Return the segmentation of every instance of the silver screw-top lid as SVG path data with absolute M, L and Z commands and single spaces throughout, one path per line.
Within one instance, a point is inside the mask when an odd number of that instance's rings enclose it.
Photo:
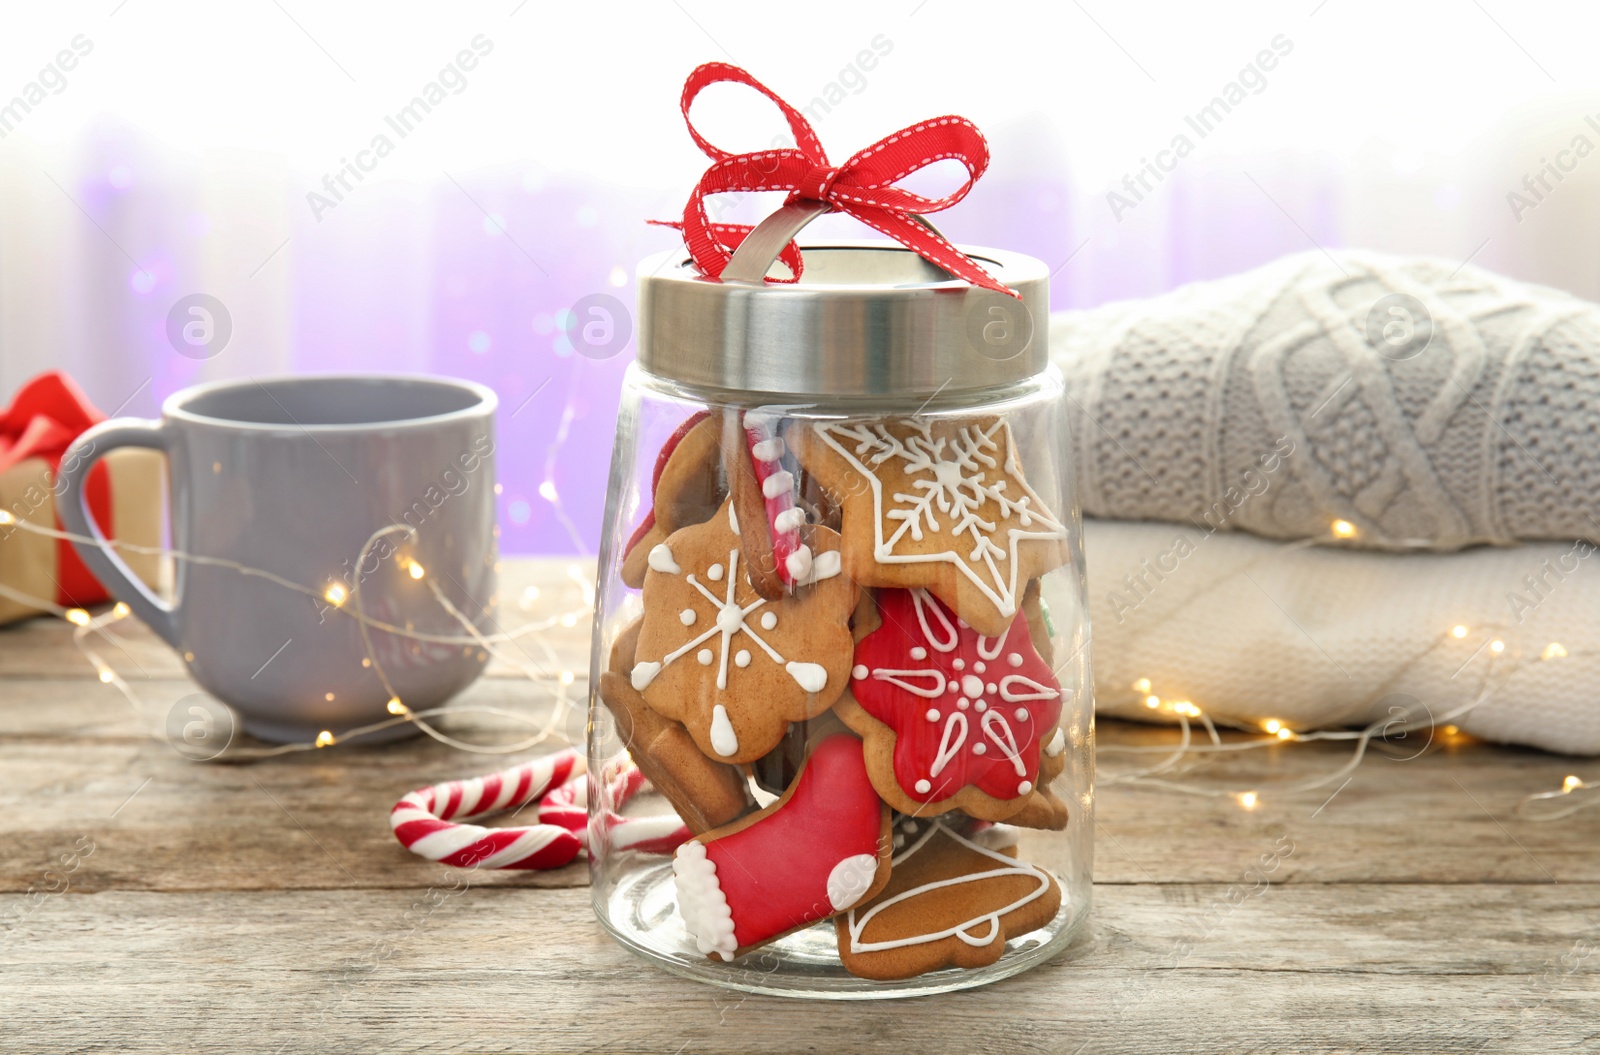
M 959 247 L 1022 300 L 957 280 L 909 249 L 890 242 L 836 242 L 802 247 L 805 268 L 798 284 L 762 281 L 784 244 L 826 207 L 803 201 L 783 208 L 761 223 L 740 246 L 719 281 L 704 277 L 683 249 L 647 258 L 639 267 L 638 365 L 650 374 L 689 385 L 754 396 L 827 397 L 875 396 L 920 397 L 1005 385 L 1031 378 L 1048 368 L 1048 273 L 1044 262 L 1022 254 L 979 248 Z

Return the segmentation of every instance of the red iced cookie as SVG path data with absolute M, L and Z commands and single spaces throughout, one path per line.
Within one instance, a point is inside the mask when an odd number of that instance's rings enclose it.
M 875 595 L 882 625 L 864 637 L 856 647 L 850 692 L 872 723 L 851 722 L 868 740 L 868 766 L 884 798 L 904 812 L 935 813 L 957 807 L 994 820 L 1021 809 L 1039 782 L 1040 748 L 1057 734 L 1063 692 L 1049 667 L 1035 650 L 1025 615 L 1019 612 L 1001 637 L 981 636 L 925 590 L 886 589 Z M 881 771 L 883 761 L 892 761 L 892 785 Z M 850 709 L 840 709 L 841 716 L 851 723 Z
M 762 811 L 682 844 L 675 855 L 674 872 L 680 915 L 703 953 L 726 960 L 796 929 L 843 912 L 874 895 L 890 879 L 889 809 L 879 800 L 864 768 L 862 742 L 845 733 L 820 740 L 781 799 Z

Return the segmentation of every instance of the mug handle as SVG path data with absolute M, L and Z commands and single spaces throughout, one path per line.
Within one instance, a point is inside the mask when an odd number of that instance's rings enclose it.
M 80 435 L 63 455 L 57 485 L 63 484 L 57 503 L 57 512 L 66 531 L 93 539 L 93 543 L 74 540 L 74 547 L 85 565 L 116 599 L 124 603 L 169 645 L 180 648 L 175 607 L 164 602 L 139 579 L 111 546 L 90 513 L 85 485 L 89 471 L 101 457 L 119 447 L 143 447 L 168 452 L 172 436 L 161 421 L 127 418 L 103 422 Z

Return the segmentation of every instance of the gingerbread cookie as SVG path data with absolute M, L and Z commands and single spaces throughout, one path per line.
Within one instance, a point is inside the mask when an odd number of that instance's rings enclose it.
M 1061 908 L 1061 887 L 1047 870 L 1016 860 L 1016 846 L 995 828 L 964 836 L 942 822 L 932 822 L 894 854 L 891 878 L 880 894 L 835 920 L 842 964 L 854 975 L 879 980 L 904 979 L 946 967 L 975 968 L 994 963 L 1004 952 L 1007 941 L 1046 925 Z
M 620 634 L 611 652 L 611 669 L 600 676 L 599 697 L 613 716 L 619 736 L 639 770 L 669 802 L 692 833 L 699 834 L 731 822 L 756 808 L 743 772 L 735 766 L 715 761 L 703 755 L 682 725 L 654 712 L 629 682 L 641 621 L 637 620 Z
M 718 468 L 719 426 L 706 412 L 702 411 L 693 415 L 677 428 L 659 452 L 652 475 L 652 507 L 625 546 L 620 576 L 627 587 L 641 588 L 648 569 L 647 560 L 650 551 L 679 528 L 708 521 L 719 507 L 727 491 Z
M 791 785 L 776 803 L 752 815 L 684 843 L 675 853 L 674 870 L 679 911 L 700 952 L 725 961 L 807 925 L 843 912 L 873 896 L 890 880 L 890 810 L 877 798 L 864 767 L 861 740 L 842 733 L 817 742 Z
M 752 762 L 774 749 L 791 723 L 814 717 L 829 709 L 845 690 L 851 667 L 852 636 L 847 623 L 860 591 L 840 570 L 837 534 L 817 528 L 817 550 L 808 576 L 790 597 L 775 602 L 761 597 L 748 580 L 736 515 L 729 501 L 709 522 L 678 531 L 650 551 L 643 595 L 644 613 L 631 683 L 658 714 L 683 723 L 704 754 L 713 759 L 733 763 Z
M 840 718 L 866 740 L 869 773 L 884 800 L 901 813 L 926 816 L 957 809 L 986 820 L 1006 820 L 1032 806 L 1030 817 L 1052 820 L 1057 811 L 1040 801 L 1048 792 L 1039 790 L 1064 766 L 1064 737 L 1058 737 L 1063 691 L 1034 647 L 1026 615 L 1019 613 L 1001 636 L 986 637 L 967 625 L 925 590 L 876 590 L 877 624 L 856 645 L 850 694 L 835 706 Z
M 1068 560 L 1067 532 L 1023 478 L 1011 429 L 999 416 L 962 420 L 914 417 L 880 422 L 798 423 L 784 434 L 802 467 L 842 506 L 846 573 L 865 586 L 926 587 L 981 633 L 996 637 L 1004 633 L 1018 611 L 1026 583 Z

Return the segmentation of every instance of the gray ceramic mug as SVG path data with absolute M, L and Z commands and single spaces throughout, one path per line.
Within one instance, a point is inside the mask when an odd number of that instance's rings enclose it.
M 68 531 L 104 540 L 87 509 L 82 485 L 95 459 L 118 447 L 150 447 L 168 454 L 172 545 L 178 552 L 257 568 L 310 589 L 312 596 L 224 565 L 178 560 L 171 603 L 149 591 L 112 549 L 79 543 L 78 554 L 106 587 L 182 655 L 194 680 L 237 712 L 242 730 L 274 742 L 306 740 L 388 718 L 390 695 L 369 663 L 350 595 L 357 584 L 367 619 L 450 641 L 420 640 L 368 626 L 374 653 L 402 702 L 415 711 L 441 703 L 477 678 L 487 658 L 480 649 L 459 643 L 468 633 L 432 596 L 430 582 L 482 630 L 493 624 L 496 583 L 493 392 L 481 385 L 452 379 L 382 375 L 293 377 L 206 384 L 176 393 L 164 403 L 161 420 L 114 419 L 84 432 L 65 456 L 59 515 Z M 417 535 L 390 533 L 357 562 L 370 535 L 389 525 L 410 525 Z

